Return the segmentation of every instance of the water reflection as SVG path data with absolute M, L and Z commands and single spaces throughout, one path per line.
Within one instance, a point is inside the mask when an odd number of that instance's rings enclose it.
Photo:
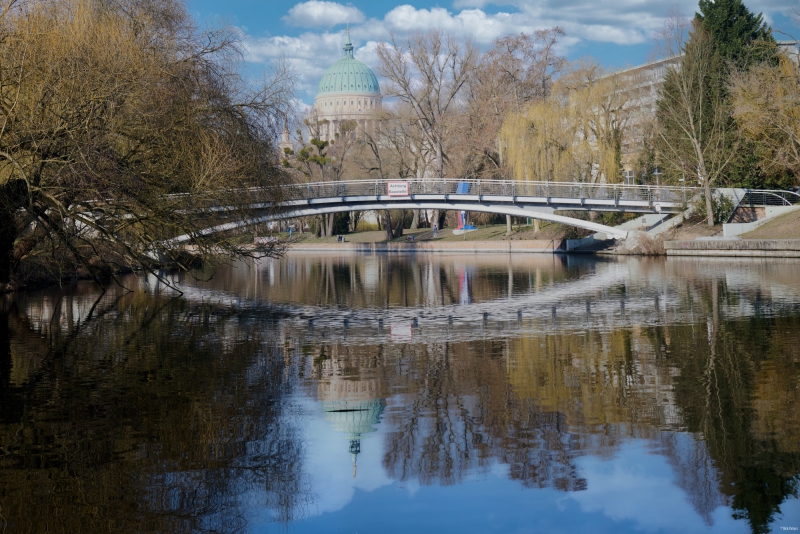
M 101 296 L 92 285 L 4 298 L 0 307 L 0 521 L 10 531 L 66 530 L 229 531 L 259 528 L 274 522 L 302 531 L 369 528 L 368 518 L 381 509 L 389 531 L 435 524 L 443 506 L 458 506 L 457 514 L 502 513 L 504 520 L 476 516 L 461 530 L 568 529 L 590 520 L 596 531 L 658 530 L 767 532 L 780 526 L 799 526 L 800 415 L 800 286 L 794 261 L 629 260 L 610 261 L 552 256 L 467 257 L 417 256 L 318 257 L 291 254 L 288 258 L 181 278 L 183 296 L 160 289 L 154 281 L 126 282 L 136 293 L 115 289 Z
M 0 413 L 0 481 L 4 527 L 10 532 L 135 530 L 140 531 L 229 531 L 246 527 L 250 492 L 258 490 L 277 515 L 288 520 L 306 497 L 299 467 L 304 445 L 281 401 L 294 368 L 273 340 L 256 332 L 273 328 L 276 318 L 264 314 L 257 322 L 244 320 L 231 310 L 190 306 L 178 299 L 154 297 L 143 293 L 109 295 L 96 302 L 95 290 L 86 287 L 86 293 L 26 295 L 7 305 L 0 318 L 3 369 L 2 406 Z M 264 392 L 256 397 L 248 393 L 252 388 Z

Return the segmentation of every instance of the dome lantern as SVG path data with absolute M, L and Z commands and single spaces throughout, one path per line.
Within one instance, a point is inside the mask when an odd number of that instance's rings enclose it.
M 349 23 L 346 34 L 346 39 L 345 44 L 343 48 L 344 54 L 342 54 L 346 57 L 354 58 L 353 46 L 351 42 L 349 30 Z

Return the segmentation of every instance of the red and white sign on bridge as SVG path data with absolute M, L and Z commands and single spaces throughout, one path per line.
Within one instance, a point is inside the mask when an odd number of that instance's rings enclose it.
M 387 189 L 387 195 L 392 197 L 397 196 L 409 196 L 410 194 L 409 181 L 390 181 L 386 183 Z

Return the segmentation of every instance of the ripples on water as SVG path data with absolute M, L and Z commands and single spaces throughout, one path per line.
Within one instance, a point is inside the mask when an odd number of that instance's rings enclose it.
M 151 280 L 126 279 L 132 293 L 115 287 L 102 295 L 93 284 L 4 297 L 0 301 L 0 528 L 4 532 L 186 531 L 399 532 L 417 531 L 506 532 L 767 532 L 800 526 L 797 492 L 800 469 L 800 261 L 646 260 L 599 261 L 593 258 L 534 255 L 500 256 L 293 256 L 180 277 L 181 296 Z

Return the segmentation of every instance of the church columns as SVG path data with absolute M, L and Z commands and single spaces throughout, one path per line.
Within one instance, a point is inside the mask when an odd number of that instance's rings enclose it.
M 380 98 L 369 94 L 365 99 L 364 95 L 355 94 L 319 98 L 315 104 L 319 126 L 316 134 L 322 141 L 334 142 L 341 133 L 342 126 L 346 122 L 354 124 L 355 128 L 353 134 L 357 136 L 375 136 L 380 128 L 379 121 L 373 118 L 373 114 L 382 108 Z

